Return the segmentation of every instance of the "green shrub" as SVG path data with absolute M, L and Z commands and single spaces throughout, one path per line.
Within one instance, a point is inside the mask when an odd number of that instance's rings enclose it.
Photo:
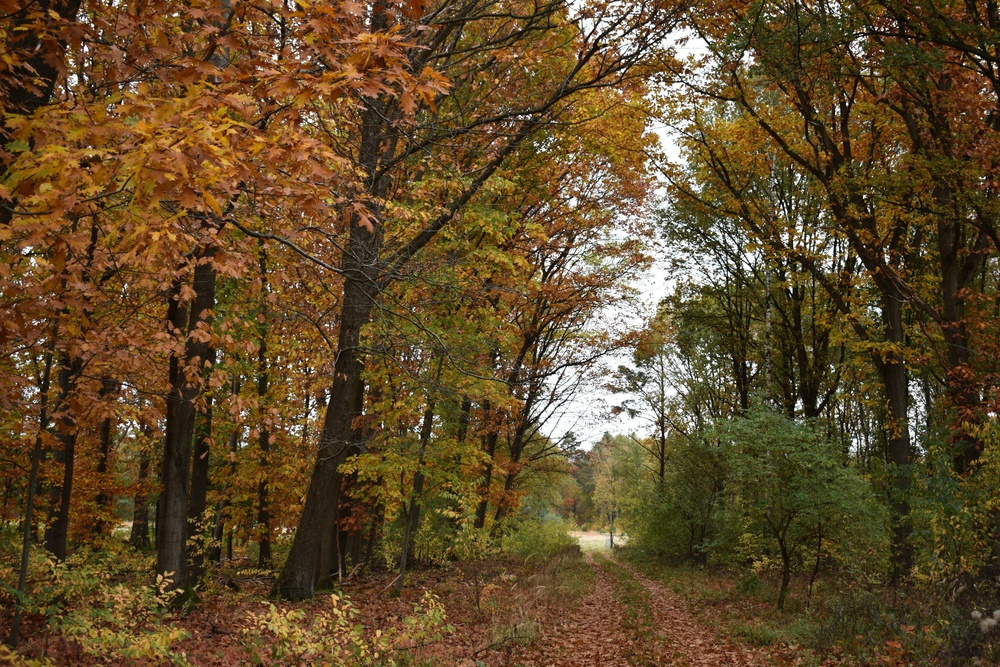
M 874 589 L 846 589 L 838 596 L 832 598 L 826 602 L 818 633 L 818 645 L 821 650 L 828 650 L 837 645 L 847 645 L 866 637 L 876 637 L 885 633 L 888 620 L 885 600 L 881 591 Z
M 747 596 L 756 592 L 760 587 L 760 579 L 757 573 L 750 571 L 737 581 L 736 589 L 739 594 L 743 596 Z
M 543 518 L 530 518 L 516 524 L 512 532 L 505 537 L 503 544 L 504 551 L 517 556 L 526 561 L 533 559 L 545 559 L 559 553 L 578 546 L 576 539 L 569 535 L 570 526 L 568 522 L 558 517 L 551 516 Z
M 169 622 L 171 601 L 179 592 L 166 591 L 170 581 L 159 576 L 154 587 L 136 577 L 135 572 L 150 572 L 150 563 L 123 547 L 97 551 L 81 550 L 62 563 L 39 551 L 32 552 L 28 590 L 22 598 L 25 613 L 43 616 L 53 632 L 76 644 L 83 653 L 101 660 L 126 664 L 139 660 L 150 660 L 161 664 L 188 665 L 185 655 L 175 650 L 174 645 L 189 635 Z M 12 597 L 17 593 L 8 589 L 5 593 Z
M 747 643 L 756 646 L 769 646 L 776 643 L 780 638 L 779 633 L 768 625 L 758 621 L 744 623 L 742 622 L 733 626 L 732 631 L 733 635 Z

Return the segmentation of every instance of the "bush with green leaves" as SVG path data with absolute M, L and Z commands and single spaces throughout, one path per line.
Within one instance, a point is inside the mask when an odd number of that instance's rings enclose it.
M 545 559 L 578 546 L 578 541 L 568 533 L 572 526 L 566 521 L 552 514 L 542 517 L 530 517 L 517 522 L 510 533 L 503 538 L 503 551 L 519 557 L 526 561 L 534 559 Z
M 629 546 L 675 561 L 706 562 L 715 550 L 725 517 L 722 511 L 727 472 L 724 454 L 717 445 L 701 435 L 695 434 L 689 438 L 674 438 L 669 451 L 669 462 L 662 485 L 649 474 L 645 480 L 640 501 L 631 503 L 628 514 L 622 516 L 623 529 L 629 534 Z
M 98 659 L 128 663 L 138 660 L 151 660 L 162 664 L 189 665 L 184 654 L 176 649 L 176 644 L 187 637 L 187 632 L 170 624 L 170 605 L 180 591 L 168 591 L 169 580 L 159 575 L 154 586 L 137 578 L 137 573 L 148 573 L 152 568 L 147 559 L 125 548 L 112 546 L 98 551 L 83 549 L 61 562 L 40 551 L 32 551 L 28 592 L 21 597 L 24 613 L 43 616 L 52 632 L 76 644 L 83 653 Z M 17 593 L 8 589 L 7 594 L 13 596 Z
M 740 530 L 740 541 L 745 557 L 762 570 L 771 563 L 780 571 L 781 581 L 777 602 L 779 608 L 783 607 L 793 567 L 798 563 L 816 568 L 823 556 L 834 556 L 842 565 L 883 568 L 889 533 L 884 516 L 869 487 L 856 471 L 847 464 L 842 450 L 827 440 L 815 425 L 797 422 L 767 408 L 757 408 L 744 417 L 731 419 L 717 425 L 717 434 L 727 453 L 729 511 Z
M 984 447 L 975 467 L 960 475 L 955 469 L 952 444 L 944 433 L 928 440 L 924 457 L 924 474 L 915 477 L 910 501 L 913 530 L 914 561 L 913 578 L 921 584 L 947 587 L 975 582 L 986 568 L 996 569 L 998 556 L 996 537 L 997 518 L 1000 503 L 1000 426 L 991 422 L 977 427 L 976 433 Z

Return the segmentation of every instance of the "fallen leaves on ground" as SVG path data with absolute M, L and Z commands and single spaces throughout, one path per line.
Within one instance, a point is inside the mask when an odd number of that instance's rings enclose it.
M 453 632 L 439 640 L 409 650 L 411 663 L 463 667 L 591 667 L 661 666 L 666 667 L 759 667 L 792 665 L 795 661 L 774 648 L 750 648 L 720 637 L 721 633 L 693 614 L 686 601 L 666 587 L 615 561 L 609 566 L 619 568 L 650 593 L 642 596 L 643 614 L 641 624 L 627 607 L 638 603 L 622 599 L 614 578 L 587 553 L 585 566 L 572 554 L 559 561 L 525 566 L 514 561 L 470 562 L 413 572 L 400 598 L 389 596 L 393 575 L 389 573 L 344 583 L 343 592 L 350 599 L 368 633 L 387 630 L 410 614 L 426 590 L 435 594 L 444 606 Z M 178 646 L 197 667 L 219 667 L 251 663 L 245 630 L 248 616 L 265 608 L 271 582 L 265 578 L 226 578 L 215 580 L 189 614 L 176 613 L 171 620 L 191 635 Z M 100 663 L 73 650 L 72 644 L 38 632 L 30 644 L 49 646 L 49 657 L 58 665 L 95 665 Z M 307 620 L 330 604 L 328 594 L 320 594 L 311 602 L 276 603 L 279 609 L 302 609 Z

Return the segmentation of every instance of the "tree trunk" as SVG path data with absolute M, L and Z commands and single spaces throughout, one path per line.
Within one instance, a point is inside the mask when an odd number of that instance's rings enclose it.
M 57 377 L 58 395 L 56 400 L 57 448 L 54 454 L 54 460 L 64 468 L 61 483 L 51 483 L 48 492 L 49 509 L 50 514 L 44 537 L 46 548 L 59 560 L 65 560 L 67 553 L 67 540 L 70 504 L 72 490 L 75 460 L 75 445 L 77 440 L 78 426 L 75 416 L 71 414 L 69 397 L 75 388 L 76 382 L 83 367 L 82 359 L 75 357 L 70 359 L 69 354 L 61 354 L 60 368 Z
M 276 585 L 278 594 L 289 599 L 307 599 L 312 597 L 319 570 L 320 547 L 326 532 L 337 514 L 341 482 L 340 466 L 353 451 L 352 424 L 356 415 L 355 398 L 361 379 L 363 361 L 359 349 L 361 328 L 368 322 L 377 292 L 373 284 L 359 277 L 345 279 L 343 294 L 343 313 L 333 380 L 320 439 L 320 447 L 307 492 L 300 523 L 287 559 Z M 378 247 L 373 236 L 356 219 L 344 263 L 351 266 Z M 345 272 L 349 277 L 362 270 L 358 265 L 353 271 Z
M 336 582 L 340 582 L 347 565 L 345 559 L 351 552 L 350 543 L 355 535 L 354 530 L 344 532 L 342 522 L 356 511 L 356 507 L 352 506 L 350 495 L 351 490 L 357 482 L 358 477 L 356 472 L 341 480 L 338 495 L 338 506 L 331 516 L 330 524 L 321 544 L 317 579 L 317 583 L 323 586 L 332 585 L 336 574 Z M 357 417 L 362 414 L 364 402 L 364 385 L 360 380 L 356 386 L 354 413 Z M 352 428 L 349 453 L 359 453 L 364 433 L 357 428 Z
M 96 537 L 102 535 L 106 527 L 105 517 L 113 518 L 111 504 L 113 499 L 108 490 L 112 484 L 108 471 L 109 470 L 114 427 L 113 411 L 109 406 L 105 406 L 107 413 L 101 423 L 100 434 L 100 446 L 97 472 L 101 480 L 101 489 L 97 495 L 96 500 L 98 519 L 95 523 L 93 532 Z M 106 376 L 102 381 L 100 397 L 106 402 L 120 390 L 120 383 Z
M 510 494 L 513 489 L 517 474 L 516 465 L 518 461 L 510 461 L 511 468 L 505 476 L 503 501 L 499 503 L 494 516 L 494 522 L 491 531 L 491 535 L 496 538 L 500 533 L 501 522 L 505 517 L 510 509 L 507 504 Z
M 267 258 L 264 242 L 260 240 L 258 246 L 258 262 L 261 279 L 259 342 L 257 360 L 257 385 L 258 407 L 260 413 L 259 440 L 259 451 L 260 479 L 257 492 L 258 567 L 262 569 L 271 567 L 270 515 L 269 511 L 268 486 L 270 460 L 270 417 L 268 409 L 269 375 L 267 340 L 269 329 L 268 297 L 269 293 Z
M 471 421 L 472 400 L 467 396 L 463 396 L 460 411 L 459 424 L 456 436 L 456 441 L 460 444 L 464 443 L 466 437 L 468 432 Z
M 2 518 L 4 527 L 9 526 L 8 514 L 9 504 L 13 494 L 14 479 L 11 477 L 7 477 L 4 481 L 4 488 L 2 510 L 0 510 L 0 518 Z
M 808 597 L 811 602 L 813 587 L 819 571 L 821 561 L 823 533 L 822 532 L 822 523 L 818 521 L 817 528 L 817 535 L 816 554 L 813 568 L 810 577 L 808 585 Z
M 54 325 L 49 349 L 45 355 L 44 368 L 39 389 L 39 414 L 38 429 L 33 446 L 25 504 L 22 535 L 21 556 L 18 575 L 17 596 L 14 607 L 8 644 L 15 649 L 19 642 L 19 632 L 21 617 L 23 596 L 26 590 L 26 583 L 31 541 L 35 493 L 38 477 L 38 471 L 43 449 L 43 433 L 47 429 L 49 420 L 48 407 L 48 397 L 55 343 L 59 326 Z
M 777 608 L 783 611 L 790 580 L 790 555 L 787 550 L 785 543 L 782 541 L 780 545 L 781 549 L 782 564 L 781 581 L 777 603 Z
M 403 588 L 408 562 L 410 558 L 411 542 L 419 526 L 420 512 L 420 504 L 425 479 L 424 472 L 424 466 L 427 446 L 432 432 L 435 404 L 432 400 L 428 405 L 423 416 L 423 422 L 420 437 L 420 447 L 417 468 L 414 474 L 413 485 L 408 511 L 405 522 L 399 565 L 399 573 L 394 588 L 394 595 L 399 596 Z
M 205 512 L 207 504 L 207 495 L 209 484 L 209 469 L 210 443 L 212 435 L 213 411 L 212 396 L 205 396 L 206 408 L 196 419 L 196 425 L 191 476 L 191 490 L 188 509 L 189 535 L 198 537 L 193 542 L 189 542 L 189 575 L 193 581 L 199 580 L 203 574 L 205 555 Z M 207 355 L 209 363 L 214 367 L 215 361 L 215 350 L 210 348 Z
M 938 225 L 939 249 L 941 260 L 942 333 L 946 344 L 948 361 L 947 380 L 949 402 L 955 411 L 951 439 L 955 472 L 963 476 L 971 470 L 981 454 L 983 445 L 981 437 L 975 433 L 975 427 L 982 419 L 982 401 L 975 375 L 970 366 L 970 340 L 965 318 L 965 291 L 975 271 L 963 266 L 960 257 L 962 246 L 958 224 L 942 219 Z M 935 189 L 935 198 L 944 211 L 950 212 L 952 208 L 950 189 L 938 185 Z
M 908 425 L 908 375 L 902 352 L 903 337 L 902 318 L 902 296 L 891 289 L 883 288 L 882 313 L 885 340 L 894 344 L 898 350 L 875 358 L 883 383 L 886 394 L 890 419 L 888 449 L 889 461 L 893 465 L 894 491 L 894 518 L 892 548 L 892 578 L 895 583 L 908 573 L 912 563 L 913 553 L 909 541 L 911 530 L 908 499 L 911 482 L 912 455 Z
M 222 499 L 218 502 L 212 536 L 212 543 L 208 551 L 207 557 L 212 562 L 221 563 L 222 541 L 225 531 L 225 512 L 230 503 L 231 487 L 231 482 L 227 480 L 223 493 Z M 229 471 L 229 480 L 235 479 L 236 473 L 236 460 L 239 449 L 239 436 L 240 430 L 239 426 L 234 426 L 229 437 L 229 450 L 230 454 Z M 233 374 L 231 389 L 233 396 L 238 396 L 241 388 L 239 375 Z
M 257 497 L 257 519 L 259 535 L 258 542 L 259 549 L 258 556 L 258 568 L 270 568 L 272 556 L 271 552 L 269 503 L 268 494 L 268 481 L 266 477 L 259 482 Z M 260 440 L 261 456 L 261 465 L 264 475 L 268 475 L 270 445 L 269 430 L 261 430 Z
M 77 390 L 77 382 L 84 368 L 84 359 L 77 354 L 71 355 L 64 351 L 60 356 L 60 369 L 58 375 L 58 394 L 53 413 L 56 420 L 56 438 L 59 444 L 54 457 L 57 463 L 63 465 L 63 478 L 61 483 L 52 484 L 49 489 L 50 516 L 45 533 L 45 544 L 59 561 L 66 558 L 68 526 L 75 464 L 75 447 L 78 437 L 79 422 L 69 397 Z M 95 220 L 91 226 L 84 267 L 80 280 L 85 283 L 89 281 L 89 274 L 99 236 L 98 226 Z M 88 320 L 93 307 L 85 303 L 82 314 L 83 320 Z M 65 305 L 60 311 L 59 317 L 71 315 Z M 66 288 L 67 280 L 64 276 L 61 281 L 61 291 Z M 76 221 L 72 227 L 76 230 Z
M 494 429 L 485 436 L 484 450 L 488 458 L 479 487 L 480 500 L 477 506 L 474 523 L 474 528 L 479 529 L 484 528 L 488 506 L 490 486 L 492 481 L 492 477 L 498 434 Z M 489 406 L 487 402 L 485 410 L 489 411 Z
M 167 397 L 166 414 L 166 434 L 161 465 L 161 478 L 162 490 L 159 502 L 157 529 L 157 571 L 170 576 L 170 589 L 187 588 L 189 583 L 186 550 L 188 531 L 189 474 L 196 413 L 195 403 L 201 391 L 197 381 L 193 384 L 187 381 L 184 367 L 196 362 L 201 369 L 209 349 L 207 344 L 189 337 L 214 306 L 215 291 L 214 248 L 205 248 L 199 255 L 199 260 L 194 270 L 193 286 L 195 295 L 187 328 L 188 337 L 183 360 L 176 354 L 171 356 L 169 375 L 170 390 Z M 168 321 L 175 331 L 183 331 L 185 310 L 179 303 L 180 283 L 176 281 L 168 305 Z
M 143 450 L 140 454 L 136 492 L 134 498 L 133 521 L 129 541 L 130 545 L 137 548 L 145 548 L 149 546 L 148 518 L 148 501 L 146 493 L 146 481 L 148 477 L 150 462 L 150 456 Z M 145 431 L 149 427 L 143 427 Z
M 375 508 L 372 514 L 371 523 L 363 561 L 363 568 L 366 572 L 369 568 L 373 555 L 379 533 L 379 529 L 383 521 L 384 507 L 380 505 Z

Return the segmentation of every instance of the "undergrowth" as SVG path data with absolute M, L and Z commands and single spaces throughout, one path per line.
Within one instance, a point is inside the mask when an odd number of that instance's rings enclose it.
M 572 549 L 578 545 L 577 540 L 568 534 L 570 526 L 565 520 L 553 517 L 532 518 L 519 522 L 515 528 L 503 541 L 503 550 L 522 559 L 526 562 L 533 560 L 546 560 Z
M 746 644 L 757 646 L 783 645 L 794 648 L 801 665 L 887 665 L 894 667 L 933 665 L 943 667 L 1000 664 L 1000 603 L 994 581 L 953 582 L 935 587 L 912 585 L 895 589 L 879 581 L 854 581 L 829 575 L 815 582 L 811 596 L 805 579 L 794 581 L 785 610 L 775 609 L 778 583 L 755 573 L 743 573 L 666 563 L 647 553 L 625 549 L 620 556 L 688 601 L 695 612 L 709 618 L 725 634 Z
M 478 569 L 466 572 L 480 623 L 486 626 L 486 645 L 479 649 L 480 655 L 490 652 L 505 654 L 509 660 L 517 648 L 534 644 L 542 635 L 544 624 L 550 620 L 552 610 L 558 610 L 560 615 L 572 612 L 582 596 L 592 589 L 594 578 L 591 568 L 583 561 L 579 546 L 572 545 L 546 558 L 535 561 L 533 565 L 520 568 L 520 573 L 506 572 L 495 573 L 489 577 L 483 577 Z
M 304 609 L 279 609 L 273 604 L 267 604 L 267 610 L 252 615 L 244 630 L 253 664 L 335 667 L 398 667 L 415 663 L 419 649 L 430 643 L 439 641 L 455 629 L 446 622 L 445 609 L 435 596 L 426 592 L 420 602 L 414 605 L 413 613 L 385 631 L 379 630 L 369 634 L 357 620 L 358 612 L 347 599 L 332 594 L 330 608 L 321 610 L 308 620 Z
M 26 624 L 44 625 L 42 648 L 30 647 L 17 659 L 38 658 L 45 665 L 45 649 L 51 639 L 67 641 L 78 655 L 127 664 L 140 660 L 184 666 L 189 664 L 185 654 L 175 647 L 189 634 L 175 625 L 171 607 L 179 592 L 169 590 L 169 579 L 158 575 L 154 584 L 150 584 L 145 574 L 152 570 L 150 559 L 125 547 L 113 544 L 101 550 L 82 549 L 61 563 L 39 549 L 31 553 L 27 591 L 22 594 L 4 584 L 3 596 L 12 602 L 19 599 Z

